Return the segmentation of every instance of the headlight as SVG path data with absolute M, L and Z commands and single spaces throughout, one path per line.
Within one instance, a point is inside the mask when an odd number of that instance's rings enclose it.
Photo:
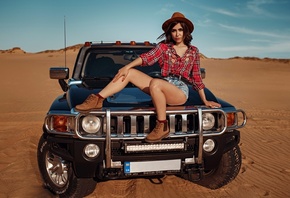
M 85 117 L 84 117 L 82 121 L 82 127 L 85 132 L 90 133 L 96 133 L 100 130 L 101 126 L 101 122 L 100 118 L 99 118 L 95 116 L 90 115 Z
M 210 139 L 208 139 L 204 142 L 203 147 L 204 151 L 209 152 L 213 151 L 215 147 L 215 143 L 214 140 Z
M 214 114 L 209 113 L 205 113 L 202 115 L 203 129 L 204 130 L 208 130 L 212 129 L 215 123 L 215 119 L 213 115 Z

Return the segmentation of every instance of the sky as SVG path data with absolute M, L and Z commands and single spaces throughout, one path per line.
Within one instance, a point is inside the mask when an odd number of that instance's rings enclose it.
M 112 42 L 119 40 L 124 42 L 133 40 L 141 42 L 146 41 L 158 43 L 157 37 L 163 33 L 161 27 L 164 21 L 170 18 L 174 12 L 181 12 L 194 23 L 193 39 L 191 44 L 199 48 L 200 52 L 210 58 L 250 57 L 290 58 L 290 0 L 145 0 L 66 0 L 0 0 L 0 50 L 6 50 L 15 47 L 19 47 L 27 52 L 38 52 L 46 50 L 55 50 L 64 48 L 64 18 L 66 33 L 66 46 L 81 44 L 87 41 L 104 42 Z

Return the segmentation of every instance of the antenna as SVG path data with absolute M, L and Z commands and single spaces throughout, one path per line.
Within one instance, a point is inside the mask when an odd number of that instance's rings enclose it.
M 64 46 L 65 60 L 65 69 L 67 67 L 66 60 L 66 20 L 64 15 Z

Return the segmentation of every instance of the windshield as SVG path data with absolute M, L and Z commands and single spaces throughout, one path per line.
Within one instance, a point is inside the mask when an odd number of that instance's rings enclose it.
M 82 78 L 113 78 L 121 67 L 122 67 L 139 57 L 142 53 L 146 52 L 151 49 L 126 49 L 123 48 L 119 49 L 92 49 L 86 54 L 85 62 L 82 73 Z M 153 66 L 137 67 L 135 68 L 139 70 L 150 75 L 161 71 L 159 66 L 156 62 Z

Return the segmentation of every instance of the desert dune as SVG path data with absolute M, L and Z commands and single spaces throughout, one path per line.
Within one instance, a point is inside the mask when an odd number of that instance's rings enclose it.
M 211 190 L 173 176 L 167 176 L 162 179 L 163 184 L 152 184 L 149 180 L 143 179 L 115 181 L 109 181 L 97 184 L 95 191 L 87 197 L 110 198 L 145 198 L 166 197 L 170 198 L 181 197 L 185 198 L 194 197 L 204 198 L 209 197 L 232 197 L 236 198 L 253 197 L 290 197 L 290 103 L 290 65 L 289 61 L 283 61 L 268 59 L 247 59 L 243 58 L 219 59 L 203 58 L 200 65 L 205 68 L 207 73 L 204 83 L 217 96 L 246 111 L 248 119 L 247 126 L 241 129 L 241 140 L 240 145 L 243 157 L 242 167 L 238 176 L 234 181 L 222 188 L 215 190 Z M 17 48 L 17 53 L 1 51 L 0 56 L 1 77 L 0 82 L 1 87 L 0 108 L 0 197 L 40 197 L 44 198 L 57 197 L 44 188 L 38 168 L 36 156 L 38 140 L 42 133 L 42 126 L 45 115 L 54 98 L 63 93 L 57 81 L 49 79 L 49 68 L 53 66 L 64 66 L 64 51 L 48 51 L 40 53 L 26 53 Z M 77 50 L 69 49 L 67 53 L 67 65 L 72 73 Z

